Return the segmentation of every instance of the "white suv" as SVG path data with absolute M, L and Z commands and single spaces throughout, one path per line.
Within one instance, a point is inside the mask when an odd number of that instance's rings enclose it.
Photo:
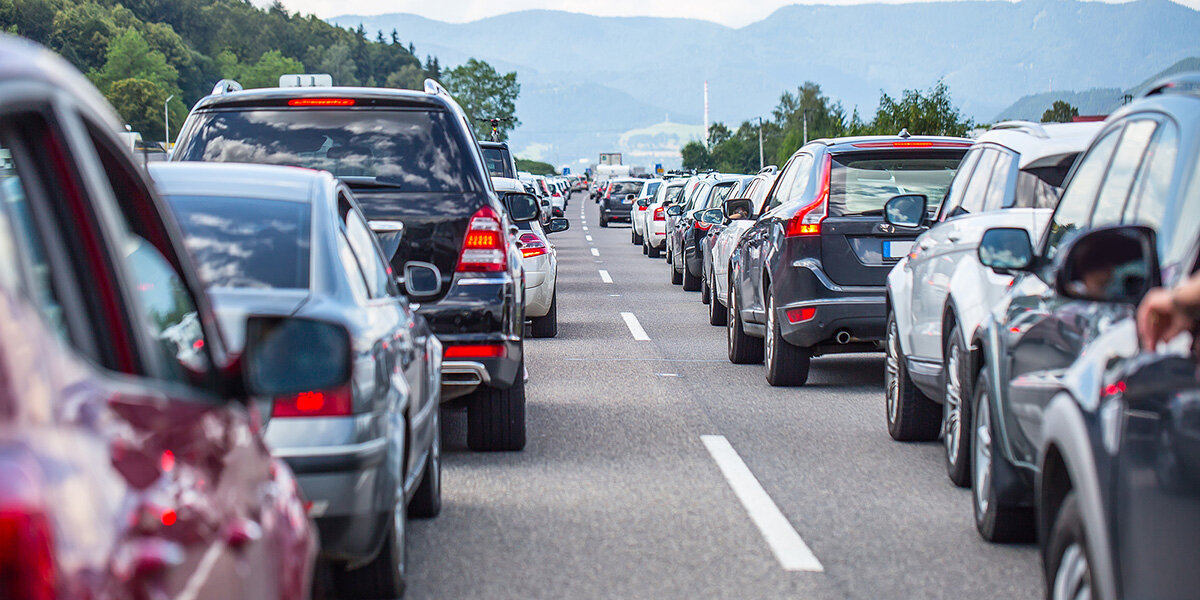
M 970 483 L 970 382 L 966 376 L 969 355 L 968 342 L 991 306 L 1002 296 L 1013 279 L 981 265 L 977 256 L 978 241 L 987 229 L 997 227 L 1024 227 L 1037 240 L 1058 201 L 1061 184 L 1076 159 L 1100 129 L 1101 123 L 1039 124 L 1028 122 L 1003 122 L 984 133 L 966 155 L 930 229 L 917 239 L 909 254 L 892 269 L 887 279 L 888 309 L 885 373 L 886 416 L 889 433 L 896 440 L 933 440 L 943 435 L 948 476 L 960 487 Z

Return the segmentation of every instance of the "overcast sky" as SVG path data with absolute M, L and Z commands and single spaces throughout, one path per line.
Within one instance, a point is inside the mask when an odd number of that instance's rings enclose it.
M 699 18 L 738 27 L 763 19 L 779 7 L 791 4 L 844 4 L 861 3 L 857 0 L 824 0 L 820 1 L 792 0 L 436 0 L 283 0 L 283 4 L 293 11 L 312 13 L 324 18 L 348 14 L 369 15 L 389 13 L 412 13 L 435 19 L 452 22 L 466 22 L 515 11 L 531 9 L 551 9 L 605 16 L 655 16 Z M 1200 9 L 1200 0 L 1175 0 L 1181 4 Z M 255 0 L 256 4 L 269 4 L 271 0 Z M 893 3 L 897 0 L 873 0 Z

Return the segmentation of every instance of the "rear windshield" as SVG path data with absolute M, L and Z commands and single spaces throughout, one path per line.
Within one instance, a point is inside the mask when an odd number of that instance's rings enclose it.
M 187 246 L 202 279 L 208 286 L 218 288 L 288 288 L 307 289 L 309 283 L 310 228 L 310 204 L 290 201 L 219 197 L 171 196 L 169 202 L 185 235 Z
M 502 148 L 481 148 L 483 157 L 490 176 L 496 177 L 515 178 L 515 174 L 511 171 L 511 164 L 508 159 L 507 154 Z
M 473 189 L 466 174 L 471 172 L 469 156 L 454 134 L 451 115 L 442 111 L 412 110 L 327 110 L 248 109 L 200 112 L 193 133 L 177 151 L 183 161 L 234 162 L 297 166 L 331 171 L 335 176 L 360 178 L 411 192 L 461 192 Z
M 930 210 L 936 210 L 943 198 L 965 153 L 965 149 L 961 151 L 865 153 L 858 152 L 833 156 L 830 186 L 829 216 L 880 215 L 884 205 L 891 197 L 902 194 L 923 194 L 928 198 Z
M 613 196 L 623 196 L 627 194 L 632 194 L 637 195 L 641 192 L 644 182 L 614 182 L 609 190 L 609 194 Z

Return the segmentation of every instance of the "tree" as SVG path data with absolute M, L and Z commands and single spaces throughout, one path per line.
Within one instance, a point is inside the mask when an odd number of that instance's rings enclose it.
M 681 148 L 682 166 L 685 169 L 701 171 L 705 171 L 712 168 L 712 159 L 709 151 L 702 142 L 693 140 L 688 142 Z
M 128 29 L 115 38 L 108 47 L 105 63 L 100 69 L 89 74 L 94 83 L 104 92 L 114 82 L 127 79 L 138 79 L 154 83 L 167 93 L 178 93 L 177 83 L 178 73 L 175 68 L 169 65 L 161 52 L 151 50 L 147 42 L 136 30 Z
M 509 132 L 521 124 L 515 115 L 515 103 L 520 91 L 516 72 L 501 74 L 485 61 L 472 58 L 465 63 L 446 72 L 443 83 L 474 123 L 476 119 L 507 119 L 497 124 L 500 141 L 506 140 Z M 477 135 L 480 139 L 488 139 L 490 135 L 490 125 L 481 124 L 475 128 Z
M 113 82 L 109 87 L 106 96 L 132 130 L 140 132 L 145 140 L 158 139 L 163 132 L 164 122 L 163 107 L 169 93 L 156 83 L 143 79 L 129 78 Z M 187 110 L 177 96 L 167 105 L 171 118 L 172 134 L 177 132 L 187 114 Z
M 894 99 L 887 94 L 882 92 L 875 118 L 869 129 L 876 134 L 895 134 L 904 128 L 914 135 L 944 135 L 963 136 L 973 125 L 970 119 L 963 117 L 951 101 L 948 87 L 944 81 L 940 81 L 924 95 L 918 90 L 905 90 L 899 100 Z
M 238 81 L 246 88 L 278 87 L 280 75 L 292 73 L 305 73 L 305 67 L 299 60 L 284 56 L 277 49 L 264 53 L 254 65 L 246 65 L 241 67 L 236 76 Z
M 535 160 L 515 158 L 516 168 L 520 171 L 525 171 L 537 175 L 545 175 L 549 176 L 558 174 L 556 170 L 551 164 Z
M 391 88 L 422 90 L 426 73 L 419 67 L 415 65 L 406 65 L 399 70 L 389 75 L 386 80 L 385 86 Z
M 335 85 L 344 86 L 358 85 L 357 72 L 357 65 L 351 55 L 351 48 L 347 43 L 339 42 L 326 49 L 318 65 L 318 71 L 331 74 Z
M 1079 115 L 1078 109 L 1074 106 L 1062 100 L 1058 100 L 1053 103 L 1052 107 L 1044 112 L 1041 118 L 1041 122 L 1046 123 L 1065 123 L 1072 122 L 1074 118 Z

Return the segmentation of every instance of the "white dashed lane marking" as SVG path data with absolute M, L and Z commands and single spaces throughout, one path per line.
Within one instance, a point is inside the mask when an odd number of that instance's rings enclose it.
M 603 283 L 609 284 L 614 283 L 609 273 L 605 270 L 599 270 L 599 275 Z
M 629 312 L 622 312 L 621 315 L 630 331 L 633 337 L 637 341 L 650 341 L 649 337 L 634 314 Z

